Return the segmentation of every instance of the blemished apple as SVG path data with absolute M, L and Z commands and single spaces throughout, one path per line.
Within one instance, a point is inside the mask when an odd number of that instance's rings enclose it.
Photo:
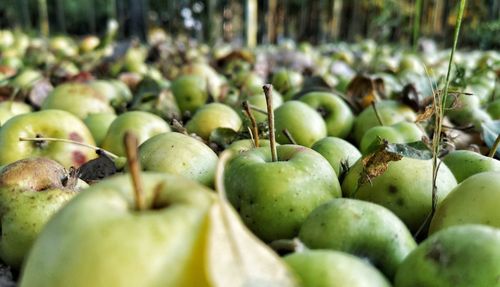
M 228 199 L 239 213 L 245 223 L 258 237 L 267 242 L 280 239 L 292 238 L 297 235 L 300 227 L 310 212 L 323 203 L 341 195 L 339 182 L 332 167 L 320 154 L 306 147 L 295 145 L 282 145 L 277 147 L 277 153 L 278 161 L 273 162 L 270 150 L 266 147 L 253 149 L 235 156 L 227 165 L 224 178 Z
M 407 257 L 398 270 L 395 280 L 394 287 L 416 287 L 420 286 L 451 287 L 489 286 L 494 287 L 500 286 L 500 233 L 499 229 L 481 225 L 464 225 L 451 227 L 440 231 L 430 236 L 424 241 Z
M 485 156 L 473 151 L 465 150 L 458 150 L 448 153 L 442 160 L 448 167 L 452 172 L 459 183 L 471 176 L 478 173 L 490 171 L 495 171 L 500 172 L 500 161 L 496 159 Z
M 208 140 L 212 131 L 218 128 L 228 128 L 238 132 L 241 127 L 243 122 L 237 112 L 227 105 L 219 103 L 210 103 L 199 108 L 191 119 L 186 123 L 186 128 L 189 133 L 194 133 L 204 139 Z
M 285 262 L 293 269 L 298 276 L 301 286 L 330 287 L 389 287 L 391 285 L 381 272 L 363 260 L 347 253 L 329 250 L 308 250 L 291 254 L 284 257 Z
M 96 153 L 91 149 L 77 145 L 59 142 L 39 141 L 19 141 L 20 137 L 34 138 L 39 137 L 52 137 L 72 140 L 91 145 L 95 145 L 95 142 L 89 130 L 81 120 L 72 114 L 68 112 L 60 110 L 44 110 L 40 111 L 19 115 L 9 120 L 0 130 L 0 165 L 8 164 L 21 159 L 32 157 L 48 157 L 57 161 L 66 168 L 74 167 L 77 168 L 87 161 L 96 157 Z
M 42 110 L 51 109 L 55 109 L 64 110 L 75 115 L 81 119 L 84 119 L 89 113 L 114 113 L 114 109 L 110 106 L 108 98 L 102 94 L 91 86 L 86 84 L 75 82 L 70 83 L 64 83 L 57 86 L 47 97 L 42 104 Z
M 404 157 L 401 160 L 388 162 L 388 169 L 382 174 L 372 179 L 368 182 L 361 184 L 359 180 L 362 175 L 363 169 L 363 164 L 361 159 L 349 170 L 342 184 L 342 189 L 344 196 L 373 202 L 384 206 L 393 212 L 405 223 L 412 233 L 417 231 L 423 224 L 431 210 L 432 204 L 432 160 L 423 160 Z M 436 183 L 437 187 L 437 201 L 439 205 L 448 194 L 457 184 L 454 176 L 445 164 L 441 164 L 439 169 Z
M 77 178 L 69 179 L 69 174 L 58 162 L 45 158 L 32 158 L 17 161 L 6 166 L 0 171 L 0 220 L 2 235 L 0 239 L 0 258 L 15 270 L 19 268 L 41 230 L 53 215 L 77 193 Z
M 102 141 L 102 148 L 111 152 L 119 156 L 125 156 L 125 151 L 123 141 L 124 134 L 128 131 L 133 132 L 138 138 L 140 144 L 141 144 L 152 136 L 162 133 L 170 131 L 170 127 L 163 119 L 156 115 L 148 112 L 138 111 L 129 111 L 131 112 L 126 112 L 120 115 L 114 120 L 109 127 L 105 137 Z
M 185 286 L 275 286 L 292 287 L 296 286 L 293 276 L 281 259 L 249 233 L 227 203 L 223 211 L 213 191 L 195 182 L 176 175 L 142 172 L 141 176 L 146 210 L 135 210 L 131 181 L 128 175 L 116 176 L 99 182 L 77 196 L 50 220 L 34 244 L 21 273 L 19 287 L 68 286 L 120 286 L 124 287 L 141 286 L 147 287 L 160 286 L 170 287 Z M 240 276 L 242 269 L 234 266 L 242 262 L 241 255 L 252 257 L 250 269 L 254 272 Z M 234 236 L 245 240 L 237 242 L 246 244 L 235 251 Z M 230 213 L 222 218 L 224 211 Z
M 388 209 L 376 204 L 359 200 L 339 198 L 331 200 L 312 211 L 301 227 L 299 234 L 299 238 L 307 247 L 317 249 L 330 249 L 345 252 L 366 259 L 384 273 L 391 281 L 398 267 L 405 258 L 417 245 L 408 229 L 402 221 Z
M 331 165 L 334 169 L 339 178 L 343 172 L 347 172 L 347 170 L 353 166 L 356 161 L 360 159 L 362 155 L 356 147 L 347 141 L 343 139 L 335 137 L 326 137 L 322 139 L 314 143 L 314 144 L 311 148 L 319 153 L 328 160 Z
M 500 228 L 500 211 L 497 206 L 500 201 L 500 172 L 483 172 L 469 177 L 452 190 L 437 209 L 432 219 L 429 229 L 430 234 L 451 226 L 467 224 L 482 224 Z
M 361 140 L 360 145 L 360 150 L 362 154 L 368 154 L 374 150 L 369 150 L 382 139 L 389 143 L 409 143 L 413 142 L 420 141 L 424 135 L 424 133 L 415 123 L 402 121 L 389 126 L 377 126 L 373 127 L 366 131 Z
M 330 136 L 342 138 L 346 138 L 349 134 L 353 126 L 354 120 L 354 116 L 349 106 L 338 96 L 332 93 L 324 92 L 312 92 L 306 94 L 299 99 L 318 111 L 325 121 L 327 128 L 327 135 Z
M 284 135 L 283 131 L 287 129 L 297 144 L 307 147 L 311 147 L 315 142 L 327 136 L 327 130 L 325 122 L 318 112 L 303 102 L 297 101 L 287 101 L 275 110 L 275 121 L 276 139 L 279 144 L 288 144 L 292 142 Z
M 151 137 L 139 146 L 139 160 L 144 170 L 177 174 L 196 181 L 207 186 L 213 186 L 214 180 L 214 176 L 218 158 L 214 151 L 204 143 L 192 137 L 176 132 L 167 132 Z

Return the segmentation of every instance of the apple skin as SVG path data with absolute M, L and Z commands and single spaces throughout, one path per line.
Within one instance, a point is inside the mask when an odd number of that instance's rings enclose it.
M 467 150 L 457 150 L 449 153 L 443 158 L 443 162 L 445 163 L 452 172 L 459 183 L 471 176 L 478 173 L 490 171 L 495 171 L 500 172 L 500 161 L 493 158 L 488 157 L 475 152 Z
M 340 176 L 341 171 L 341 166 L 342 162 L 346 162 L 348 168 L 352 167 L 356 161 L 360 159 L 362 155 L 356 147 L 347 141 L 343 139 L 335 137 L 326 137 L 314 143 L 314 144 L 311 148 L 319 153 L 328 160 L 331 165 L 338 176 Z
M 458 287 L 485 286 L 496 287 L 500 286 L 500 244 L 500 230 L 495 228 L 482 225 L 464 225 L 447 228 L 429 237 L 424 241 L 407 257 L 398 270 L 395 280 L 395 287 L 431 286 L 436 287 Z
M 92 135 L 95 140 L 97 146 L 101 146 L 104 139 L 111 124 L 117 117 L 115 114 L 107 113 L 92 113 L 87 116 L 83 121 L 90 131 Z
M 360 151 L 364 154 L 371 152 L 370 148 L 374 146 L 372 144 L 379 141 L 379 138 L 385 139 L 389 143 L 408 143 L 413 142 L 420 141 L 425 134 L 415 123 L 409 122 L 401 122 L 388 126 L 379 126 L 373 127 L 365 132 L 361 140 L 360 145 Z
M 349 253 L 368 260 L 386 275 L 389 280 L 393 278 L 398 267 L 405 258 L 417 245 L 408 229 L 402 221 L 388 209 L 376 204 L 359 200 L 339 198 L 330 201 L 316 208 L 305 220 L 299 232 L 299 238 L 307 247 L 317 249 L 330 249 Z
M 198 109 L 192 118 L 186 123 L 186 128 L 189 133 L 194 133 L 204 139 L 208 140 L 212 131 L 218 128 L 229 128 L 238 132 L 242 125 L 242 121 L 237 112 L 227 105 L 219 103 L 210 103 Z
M 383 174 L 360 186 L 358 182 L 363 169 L 362 161 L 360 160 L 353 166 L 347 174 L 342 184 L 342 189 L 344 196 L 373 202 L 381 205 L 387 208 L 393 212 L 405 223 L 412 233 L 416 232 L 423 223 L 431 210 L 432 200 L 432 160 L 422 160 L 403 157 L 401 160 L 389 162 L 387 170 Z M 445 164 L 441 164 L 438 172 L 437 183 L 437 202 L 440 203 L 457 184 L 454 176 Z
M 327 127 L 327 135 L 342 138 L 346 138 L 349 134 L 353 126 L 354 120 L 354 115 L 349 107 L 341 98 L 334 94 L 325 92 L 312 92 L 306 94 L 299 99 L 318 111 L 322 115 Z
M 87 83 L 96 90 L 102 95 L 105 96 L 110 105 L 115 108 L 121 108 L 126 105 L 127 102 L 132 100 L 132 94 L 129 88 L 122 82 L 118 80 L 95 80 Z
M 182 113 L 188 111 L 192 113 L 197 109 L 205 104 L 208 98 L 207 85 L 206 81 L 202 78 L 198 76 L 194 75 L 186 75 L 178 78 L 172 82 L 171 89 L 173 93 L 176 100 L 178 106 Z
M 283 133 L 284 128 L 288 130 L 298 145 L 310 147 L 317 141 L 327 136 L 327 130 L 325 122 L 318 112 L 303 102 L 297 101 L 288 101 L 281 105 L 274 111 L 276 139 L 279 144 L 289 144 L 290 142 L 287 137 Z
M 84 119 L 89 113 L 114 113 L 113 109 L 109 104 L 108 99 L 91 86 L 83 83 L 71 82 L 73 83 L 64 83 L 57 86 L 47 97 L 43 102 L 41 108 L 44 109 L 58 109 L 67 111 L 75 115 L 81 119 Z
M 388 280 L 375 268 L 361 259 L 346 253 L 328 250 L 307 250 L 305 251 L 291 254 L 284 257 L 284 261 L 293 269 L 298 276 L 302 286 L 328 287 L 387 287 L 391 286 Z
M 236 154 L 242 153 L 244 152 L 255 148 L 253 140 L 249 139 L 241 139 L 243 140 L 238 140 L 231 143 L 226 149 L 232 151 Z M 260 147 L 265 147 L 269 148 L 270 146 L 270 141 L 266 139 L 260 139 L 259 142 Z
M 416 118 L 415 112 L 409 107 L 396 101 L 390 100 L 382 100 L 376 103 L 376 107 L 384 125 L 391 125 L 403 121 L 413 122 Z M 363 136 L 370 128 L 380 125 L 375 114 L 373 107 L 369 106 L 364 109 L 357 117 L 355 120 L 353 130 L 353 136 L 356 142 L 360 143 Z
M 9 120 L 0 130 L 0 165 L 5 165 L 24 158 L 35 157 L 48 157 L 57 161 L 66 168 L 73 166 L 78 167 L 89 160 L 97 156 L 95 152 L 88 148 L 66 143 L 56 142 L 47 142 L 39 144 L 34 142 L 23 141 L 19 141 L 19 137 L 53 137 L 73 140 L 92 145 L 96 144 L 89 130 L 81 120 L 72 114 L 68 112 L 60 110 L 44 110 L 25 114 L 19 115 Z
M 274 73 L 271 84 L 281 93 L 285 93 L 290 90 L 295 89 L 300 89 L 304 81 L 302 74 L 293 70 L 282 69 Z
M 11 118 L 17 115 L 21 114 L 25 114 L 31 112 L 32 110 L 31 106 L 23 102 L 4 101 L 6 102 L 0 102 L 0 126 L 4 124 Z
M 169 132 L 171 127 L 161 118 L 149 112 L 137 111 L 129 111 L 131 112 L 126 112 L 118 116 L 111 124 L 102 142 L 102 148 L 107 150 L 119 156 L 125 156 L 125 151 L 123 143 L 123 139 L 126 132 L 129 131 L 135 134 L 140 144 L 141 144 L 152 136 L 165 132 Z
M 270 149 L 264 147 L 253 149 L 235 156 L 227 165 L 224 178 L 228 199 L 239 213 L 245 223 L 258 237 L 267 242 L 279 239 L 292 238 L 297 235 L 301 225 L 310 212 L 323 203 L 341 195 L 339 183 L 331 166 L 320 154 L 306 147 L 294 145 L 277 146 L 278 162 L 272 162 Z
M 191 137 L 177 132 L 167 132 L 151 137 L 139 146 L 139 158 L 142 168 L 147 171 L 151 171 L 162 172 L 180 175 L 193 180 L 210 187 L 214 185 L 214 176 L 218 158 L 215 152 L 202 142 Z
M 469 177 L 452 190 L 439 206 L 434 215 L 430 225 L 429 234 L 433 233 L 451 226 L 467 224 L 482 224 L 500 228 L 500 212 L 498 208 L 498 202 L 500 202 L 500 172 L 483 172 Z

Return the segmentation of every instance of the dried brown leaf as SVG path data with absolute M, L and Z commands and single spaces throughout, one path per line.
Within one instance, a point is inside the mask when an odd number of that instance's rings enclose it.
M 365 183 L 370 182 L 375 178 L 383 174 L 387 170 L 389 162 L 394 161 L 399 161 L 404 157 L 398 153 L 394 153 L 386 150 L 387 143 L 385 143 L 375 152 L 362 159 L 363 170 L 359 179 L 359 186 Z
M 435 111 L 434 106 L 430 105 L 428 106 L 426 106 L 424 111 L 421 113 L 417 114 L 417 116 L 415 122 L 416 123 L 417 123 L 429 120 L 434 114 Z
M 379 99 L 378 91 L 377 90 L 377 85 L 380 91 L 384 89 L 380 87 L 381 83 L 376 84 L 372 79 L 366 76 L 362 75 L 357 75 L 348 85 L 346 94 L 358 108 L 364 109 L 372 103 Z

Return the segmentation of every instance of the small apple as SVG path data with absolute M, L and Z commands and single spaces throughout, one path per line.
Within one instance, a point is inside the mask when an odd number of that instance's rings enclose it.
M 291 254 L 284 257 L 284 261 L 293 269 L 300 279 L 301 286 L 330 287 L 387 287 L 391 286 L 388 280 L 375 268 L 363 260 L 347 253 L 329 250 L 308 250 Z
M 478 173 L 490 171 L 500 171 L 500 161 L 493 158 L 488 157 L 475 152 L 467 150 L 457 150 L 449 153 L 442 159 L 454 175 L 458 183 L 459 183 L 471 176 Z
M 182 113 L 184 113 L 187 111 L 194 113 L 197 109 L 205 104 L 208 98 L 207 86 L 207 82 L 202 78 L 198 76 L 194 75 L 186 75 L 178 78 L 172 82 L 171 89 L 173 93 L 177 103 Z
M 361 153 L 366 154 L 372 152 L 371 148 L 382 139 L 389 143 L 408 143 L 420 141 L 425 134 L 422 130 L 417 124 L 410 122 L 399 122 L 389 126 L 376 126 L 371 128 L 365 132 L 361 140 L 360 145 L 360 149 Z
M 101 146 L 102 143 L 112 122 L 116 119 L 116 115 L 112 113 L 92 113 L 87 115 L 83 121 L 88 128 L 92 135 L 95 140 L 97 146 Z
M 413 122 L 416 118 L 415 112 L 408 106 L 393 100 L 381 100 L 376 103 L 376 109 L 384 125 L 391 125 L 403 121 Z M 361 112 L 355 120 L 353 130 L 353 136 L 357 143 L 360 143 L 363 136 L 370 128 L 380 125 L 374 110 L 373 106 L 368 106 Z
M 42 109 L 55 109 L 64 110 L 73 114 L 83 120 L 89 113 L 114 113 L 114 111 L 110 105 L 107 98 L 92 87 L 86 84 L 74 82 L 70 83 L 64 83 L 56 87 L 47 97 L 42 104 Z
M 258 237 L 267 242 L 280 239 L 292 238 L 297 235 L 301 225 L 310 212 L 320 205 L 335 197 L 339 197 L 341 192 L 338 180 L 331 166 L 320 154 L 306 147 L 295 145 L 282 145 L 277 147 L 277 155 L 278 161 L 273 162 L 270 150 L 266 147 L 253 149 L 235 156 L 227 165 L 225 175 L 225 183 L 229 200 L 240 214 L 244 222 Z
M 261 87 L 256 87 L 248 90 L 244 98 L 247 100 L 250 105 L 254 106 L 263 110 L 266 110 L 266 99 Z M 275 91 L 272 93 L 273 101 L 273 108 L 275 109 L 282 105 L 283 99 L 280 93 Z M 253 114 L 255 118 L 258 123 L 267 121 L 267 116 L 264 114 L 258 112 L 254 112 Z
M 235 152 L 235 154 L 238 154 L 252 149 L 255 148 L 254 143 L 254 141 L 250 139 L 241 139 L 243 140 L 238 140 L 231 143 L 226 149 L 231 150 Z M 270 141 L 266 139 L 260 139 L 259 142 L 260 147 L 265 147 L 269 148 L 270 146 Z
M 11 267 L 18 269 L 21 265 L 30 248 L 43 227 L 55 213 L 75 195 L 75 181 L 71 187 L 66 185 L 71 182 L 68 173 L 58 162 L 45 158 L 31 158 L 17 161 L 6 166 L 0 173 L 0 219 L 2 235 L 0 239 L 0 258 Z
M 214 151 L 202 142 L 191 137 L 177 132 L 168 132 L 159 134 L 150 138 L 139 146 L 139 160 L 144 170 L 148 171 L 163 172 L 180 175 L 198 182 L 207 186 L 213 186 L 214 181 L 215 169 L 217 164 L 218 158 Z
M 194 75 L 198 76 L 202 78 L 206 81 L 209 93 L 216 100 L 220 98 L 222 91 L 223 87 L 227 84 L 225 78 L 217 73 L 215 69 L 208 64 L 203 62 L 196 62 L 182 67 L 182 72 L 180 72 L 184 75 Z
M 116 109 L 122 109 L 128 102 L 132 100 L 132 94 L 130 90 L 126 84 L 120 81 L 111 79 L 113 80 L 95 80 L 88 83 L 88 85 L 92 87 L 102 95 L 105 96 L 110 105 Z
M 189 133 L 194 133 L 206 140 L 210 137 L 211 132 L 217 128 L 229 128 L 238 132 L 241 127 L 242 123 L 241 119 L 237 112 L 227 105 L 219 103 L 210 103 L 199 108 L 191 119 L 186 123 L 186 128 Z
M 325 121 L 327 128 L 327 135 L 342 138 L 346 138 L 349 134 L 353 126 L 354 116 L 349 106 L 339 97 L 333 93 L 323 92 L 310 92 L 301 97 L 300 100 L 318 111 Z
M 291 143 L 289 139 L 282 133 L 286 128 L 298 145 L 309 147 L 313 145 L 317 141 L 327 136 L 327 130 L 325 122 L 318 112 L 303 102 L 297 101 L 289 101 L 286 102 L 275 110 L 276 139 L 278 143 L 283 144 Z
M 454 188 L 438 207 L 434 215 L 429 228 L 430 235 L 435 232 L 446 228 L 450 226 L 468 224 L 482 224 L 500 228 L 500 212 L 498 208 L 498 202 L 500 202 L 500 172 L 484 172 L 473 175 L 464 180 L 461 184 Z
M 388 166 L 384 173 L 368 181 L 361 183 L 360 178 L 363 174 L 363 162 L 361 158 L 348 172 L 342 184 L 342 189 L 344 196 L 373 202 L 381 205 L 387 208 L 396 214 L 408 227 L 412 232 L 416 232 L 423 224 L 431 211 L 432 203 L 432 160 L 425 160 L 402 157 L 400 160 L 388 162 Z M 457 184 L 454 176 L 445 164 L 441 164 L 439 169 L 436 183 L 437 187 L 437 201 L 439 205 L 448 194 Z
M 330 163 L 337 175 L 339 177 L 350 168 L 354 165 L 354 163 L 360 159 L 362 155 L 356 147 L 347 141 L 343 139 L 334 137 L 326 137 L 322 139 L 314 143 L 314 144 L 311 148 L 321 154 Z
M 0 125 L 4 125 L 6 121 L 15 116 L 21 114 L 25 114 L 31 112 L 32 110 L 31 106 L 23 102 L 5 101 L 4 102 L 0 102 Z
M 302 74 L 296 71 L 288 69 L 281 69 L 274 73 L 272 80 L 272 84 L 278 92 L 283 94 L 290 90 L 299 89 L 302 85 L 304 81 Z
M 125 149 L 123 143 L 123 137 L 127 131 L 133 132 L 138 138 L 140 144 L 141 144 L 153 136 L 158 134 L 170 131 L 170 127 L 163 119 L 149 112 L 137 111 L 129 111 L 131 112 L 126 112 L 118 116 L 111 124 L 102 142 L 102 148 L 111 152 L 119 156 L 125 156 Z
M 424 241 L 407 257 L 398 270 L 395 280 L 395 287 L 407 287 L 428 286 L 443 287 L 500 286 L 500 229 L 479 225 L 462 225 L 448 228 L 430 236 Z
M 97 157 L 94 151 L 85 147 L 61 142 L 53 142 L 41 140 L 35 141 L 20 141 L 20 138 L 38 138 L 51 137 L 71 140 L 94 146 L 95 142 L 89 130 L 81 120 L 72 114 L 68 112 L 60 110 L 44 110 L 40 111 L 19 115 L 7 121 L 0 130 L 0 165 L 8 164 L 21 159 L 32 157 L 48 157 L 57 161 L 66 168 L 74 167 L 78 167 L 89 160 Z
M 301 227 L 299 234 L 299 238 L 307 247 L 317 249 L 330 249 L 349 253 L 367 259 L 391 280 L 394 276 L 398 267 L 405 258 L 417 245 L 405 224 L 394 214 L 389 210 L 379 205 L 365 201 L 341 198 L 332 200 L 318 207 L 311 212 Z

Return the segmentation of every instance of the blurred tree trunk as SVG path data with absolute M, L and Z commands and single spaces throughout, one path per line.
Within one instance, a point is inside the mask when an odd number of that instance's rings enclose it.
M 306 1 L 307 3 L 304 8 L 306 8 L 302 12 L 303 14 L 302 19 L 303 25 L 301 25 L 301 30 L 299 38 L 300 41 L 307 41 L 313 44 L 317 44 L 319 39 L 320 29 L 320 1 Z
M 95 4 L 94 0 L 87 0 L 86 3 L 87 7 L 86 11 L 87 10 L 88 21 L 89 29 L 90 33 L 95 34 L 96 30 L 96 13 Z
M 21 17 L 22 25 L 24 29 L 29 30 L 32 28 L 31 18 L 29 5 L 29 1 L 27 0 L 23 0 L 18 2 L 17 2 L 19 6 L 20 4 Z
M 64 12 L 64 1 L 62 0 L 56 0 L 57 17 L 57 21 L 59 28 L 59 29 L 62 33 L 66 33 L 66 24 Z
M 130 0 L 129 3 L 128 15 L 130 15 L 129 27 L 130 35 L 137 37 L 145 42 L 147 39 L 147 27 L 146 18 L 147 12 L 148 0 Z
M 216 44 L 215 43 L 217 36 L 218 28 L 217 30 L 216 11 L 216 0 L 206 0 L 206 11 L 205 15 L 206 15 L 203 27 L 204 31 L 204 37 L 206 42 L 210 45 Z
M 47 4 L 46 0 L 38 0 L 38 6 L 40 31 L 42 35 L 42 36 L 47 37 L 49 36 L 49 32 L 50 32 L 48 15 Z
M 246 43 L 247 47 L 254 48 L 257 44 L 258 21 L 258 1 L 256 0 L 247 0 L 246 3 Z
M 267 19 L 267 43 L 272 44 L 276 43 L 277 35 L 276 31 L 277 25 L 276 21 L 277 7 L 277 1 L 275 0 L 268 0 Z

